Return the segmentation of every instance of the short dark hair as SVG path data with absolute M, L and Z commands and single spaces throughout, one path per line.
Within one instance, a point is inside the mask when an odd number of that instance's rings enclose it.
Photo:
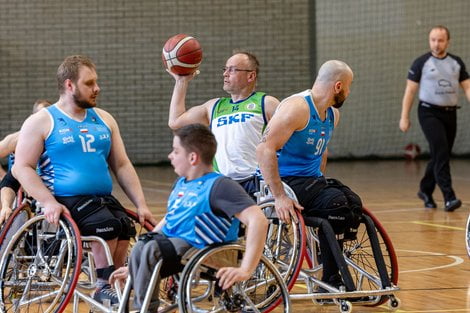
M 64 84 L 67 79 L 69 79 L 75 83 L 77 82 L 80 68 L 84 66 L 88 67 L 91 69 L 96 70 L 96 67 L 92 60 L 88 57 L 83 55 L 73 55 L 65 58 L 61 65 L 59 67 L 57 73 L 57 80 L 59 92 L 63 93 L 65 87 Z
M 250 65 L 250 69 L 252 69 L 255 71 L 257 76 L 258 76 L 260 69 L 260 64 L 257 57 L 252 53 L 245 51 L 239 50 L 241 51 L 236 50 L 233 55 L 240 54 L 246 55 L 248 57 Z
M 215 155 L 217 147 L 217 142 L 215 137 L 207 126 L 200 124 L 190 124 L 180 128 L 174 131 L 175 136 L 179 137 L 182 147 L 188 152 L 195 152 L 200 155 L 202 162 L 208 165 L 212 164 L 213 159 Z
M 447 35 L 447 39 L 450 40 L 450 33 L 449 29 L 445 26 L 441 25 L 435 25 L 437 26 L 433 26 L 429 32 L 429 34 L 432 30 L 436 29 L 440 29 L 445 31 Z

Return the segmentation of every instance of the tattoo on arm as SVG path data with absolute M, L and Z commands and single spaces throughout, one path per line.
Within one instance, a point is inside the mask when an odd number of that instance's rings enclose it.
M 267 139 L 267 135 L 269 134 L 270 128 L 269 126 L 268 126 L 263 134 L 262 138 L 261 139 L 261 143 L 265 143 Z

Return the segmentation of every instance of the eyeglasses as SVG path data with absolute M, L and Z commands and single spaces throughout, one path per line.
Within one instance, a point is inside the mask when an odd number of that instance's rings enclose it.
M 223 71 L 224 73 L 227 72 L 230 74 L 236 74 L 234 73 L 242 71 L 249 72 L 253 71 L 255 70 L 245 69 L 239 69 L 233 66 L 229 66 L 231 67 L 223 67 Z

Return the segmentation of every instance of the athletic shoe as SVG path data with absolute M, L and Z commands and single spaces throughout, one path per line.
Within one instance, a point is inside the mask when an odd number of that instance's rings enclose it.
M 118 304 L 119 300 L 117 294 L 115 290 L 111 288 L 110 284 L 105 284 L 101 287 L 96 289 L 94 295 L 93 294 L 93 299 L 99 302 L 104 304 L 107 302 L 111 305 Z
M 445 211 L 448 212 L 452 212 L 457 209 L 461 207 L 462 203 L 461 200 L 457 199 L 455 199 L 453 200 L 447 201 L 445 204 Z
M 420 199 L 424 201 L 424 204 L 425 208 L 437 208 L 437 206 L 432 197 L 432 196 L 429 195 L 421 191 L 420 190 L 417 194 L 417 195 Z

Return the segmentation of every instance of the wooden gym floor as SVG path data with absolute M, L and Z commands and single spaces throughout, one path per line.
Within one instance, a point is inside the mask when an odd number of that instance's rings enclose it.
M 327 176 L 335 177 L 348 185 L 362 197 L 365 206 L 377 216 L 391 237 L 398 256 L 399 268 L 399 279 L 398 284 L 401 290 L 397 295 L 401 301 L 401 307 L 396 312 L 408 313 L 415 312 L 470 312 L 470 266 L 465 247 L 465 225 L 470 205 L 470 160 L 461 159 L 452 161 L 451 166 L 454 187 L 457 195 L 463 202 L 463 207 L 452 213 L 444 212 L 441 192 L 437 190 L 434 194 L 439 209 L 424 209 L 422 201 L 417 198 L 418 185 L 427 161 L 371 161 L 331 162 L 328 166 Z M 161 217 L 165 210 L 166 200 L 175 177 L 171 167 L 141 167 L 137 168 L 149 206 L 157 217 Z M 294 313 L 315 312 L 340 312 L 336 306 L 315 306 L 311 301 L 297 300 L 293 302 Z M 390 312 L 386 305 L 373 308 L 353 306 L 353 312 Z M 121 190 L 116 189 L 115 194 L 131 209 L 130 203 L 123 195 Z

